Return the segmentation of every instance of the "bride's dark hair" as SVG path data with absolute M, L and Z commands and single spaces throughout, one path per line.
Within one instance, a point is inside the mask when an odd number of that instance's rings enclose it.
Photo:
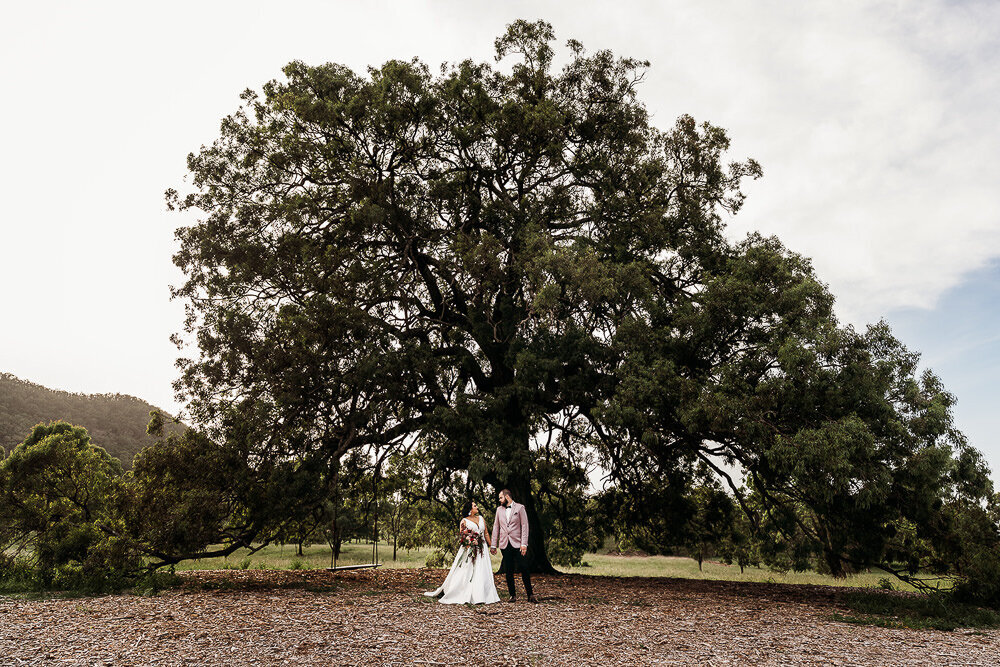
M 473 501 L 470 500 L 465 502 L 463 506 L 462 513 L 463 518 L 468 516 L 471 512 Z

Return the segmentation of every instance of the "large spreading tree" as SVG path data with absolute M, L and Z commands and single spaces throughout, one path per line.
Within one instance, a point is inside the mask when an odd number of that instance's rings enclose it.
M 195 213 L 197 220 L 177 232 L 181 247 L 174 259 L 187 278 L 173 293 L 188 306 L 186 333 L 177 342 L 194 347 L 176 383 L 194 421 L 218 442 L 240 451 L 254 469 L 306 470 L 331 480 L 348 451 L 420 443 L 436 479 L 460 470 L 472 481 L 510 490 L 528 508 L 535 568 L 550 569 L 537 499 L 554 490 L 552 460 L 576 475 L 584 451 L 596 451 L 620 488 L 634 499 L 671 481 L 684 488 L 697 470 L 717 470 L 756 524 L 807 536 L 835 573 L 884 557 L 903 512 L 917 517 L 930 496 L 974 494 L 951 454 L 965 445 L 950 424 L 950 398 L 930 377 L 918 382 L 913 361 L 882 327 L 861 335 L 835 323 L 830 295 L 806 261 L 771 239 L 726 240 L 722 221 L 742 205 L 741 182 L 762 173 L 754 160 L 726 163 L 726 132 L 683 116 L 666 132 L 654 127 L 635 92 L 647 64 L 569 42 L 566 64 L 556 69 L 550 25 L 517 21 L 496 42 L 497 65 L 465 61 L 434 74 L 421 61 L 391 61 L 360 76 L 344 66 L 292 63 L 259 94 L 247 90 L 242 108 L 224 120 L 218 140 L 188 158 L 193 187 L 188 193 L 167 192 L 171 206 Z M 967 454 L 966 477 L 981 480 L 984 466 Z M 543 448 L 547 467 L 541 483 L 537 474 Z M 746 481 L 731 477 L 734 467 L 747 472 Z

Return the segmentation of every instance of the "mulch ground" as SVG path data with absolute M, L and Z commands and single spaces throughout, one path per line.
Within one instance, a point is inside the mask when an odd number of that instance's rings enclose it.
M 666 579 L 565 576 L 532 578 L 541 603 L 516 602 L 474 607 L 442 605 L 420 595 L 443 581 L 444 570 L 387 570 L 333 573 L 318 571 L 228 571 L 188 573 L 182 587 L 148 597 L 128 595 L 32 600 L 0 597 L 0 664 L 7 665 L 399 665 L 635 665 L 664 664 L 737 665 L 833 664 L 838 665 L 996 665 L 1000 660 L 1000 632 L 904 630 L 852 625 L 828 620 L 841 606 L 842 588 Z M 502 577 L 497 577 L 498 590 L 506 590 Z

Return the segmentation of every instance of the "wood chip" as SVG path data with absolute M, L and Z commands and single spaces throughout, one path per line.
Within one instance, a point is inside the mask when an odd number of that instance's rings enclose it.
M 185 573 L 183 587 L 152 597 L 117 595 L 94 598 L 27 600 L 0 597 L 0 664 L 10 664 L 207 665 L 253 664 L 336 665 L 464 665 L 481 662 L 491 665 L 652 665 L 656 664 L 769 665 L 776 664 L 995 665 L 1000 654 L 1000 630 L 947 632 L 905 630 L 843 624 L 827 620 L 838 610 L 845 588 L 666 579 L 571 576 L 533 578 L 540 604 L 526 603 L 521 592 L 518 603 L 475 607 L 442 605 L 420 595 L 444 579 L 444 570 L 342 571 L 226 571 Z M 503 577 L 495 578 L 499 590 L 506 590 Z

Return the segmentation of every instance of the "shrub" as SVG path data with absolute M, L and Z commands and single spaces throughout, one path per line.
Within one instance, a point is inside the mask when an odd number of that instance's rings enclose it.
M 547 545 L 548 554 L 551 562 L 556 565 L 565 566 L 578 566 L 582 561 L 582 557 L 584 553 L 583 544 L 573 543 L 565 540 L 560 537 L 555 537 L 550 539 Z
M 135 583 L 134 589 L 135 593 L 144 596 L 154 595 L 160 591 L 175 587 L 182 581 L 172 567 L 165 570 L 150 571 L 141 576 Z
M 982 553 L 980 559 L 968 567 L 962 577 L 958 579 L 952 590 L 952 595 L 956 601 L 964 603 L 987 606 L 996 609 L 1000 609 L 1000 553 Z
M 7 592 L 18 592 L 28 590 L 36 590 L 38 586 L 37 573 L 33 566 L 26 559 L 14 557 L 0 553 L 0 591 Z
M 440 568 L 445 566 L 446 559 L 446 555 L 444 551 L 437 550 L 430 554 L 426 559 L 425 566 L 431 568 Z

